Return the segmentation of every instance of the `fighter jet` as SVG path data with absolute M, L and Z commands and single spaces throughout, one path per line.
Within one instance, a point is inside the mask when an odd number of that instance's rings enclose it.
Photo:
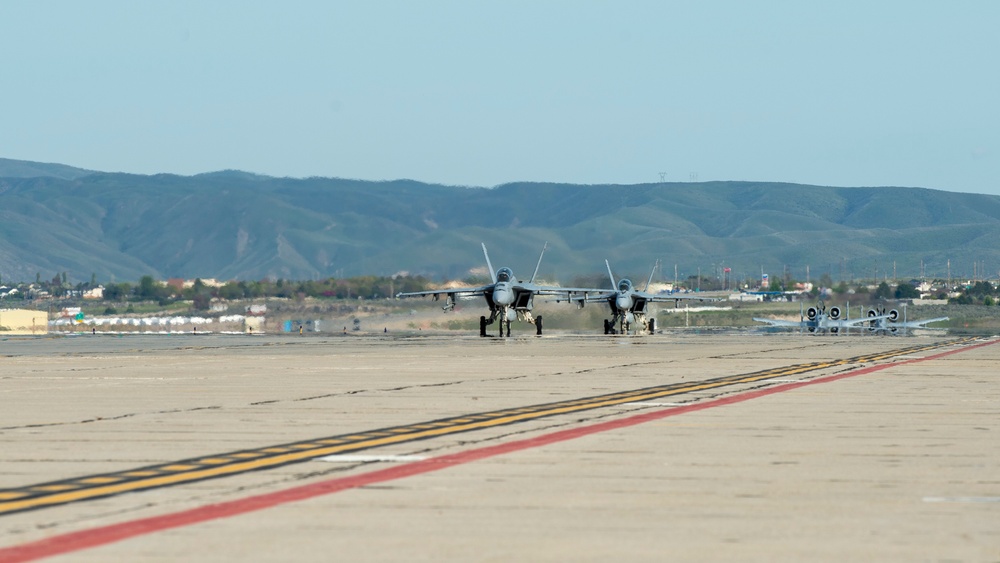
M 655 319 L 647 317 L 647 304 L 651 302 L 661 302 L 674 301 L 675 305 L 682 299 L 694 299 L 702 301 L 716 301 L 716 298 L 689 295 L 648 293 L 648 289 L 659 263 L 655 263 L 644 289 L 640 292 L 634 288 L 631 280 L 623 278 L 617 282 L 607 259 L 606 264 L 613 290 L 597 289 L 586 290 L 585 295 L 572 295 L 566 300 L 577 303 L 581 307 L 587 302 L 607 301 L 613 318 L 604 320 L 604 334 L 627 334 L 633 327 L 640 326 L 642 331 L 655 332 Z
M 446 304 L 442 307 L 446 312 L 454 309 L 456 298 L 460 296 L 483 296 L 490 311 L 489 317 L 480 316 L 480 336 L 487 337 L 486 326 L 498 321 L 500 325 L 499 336 L 503 336 L 506 327 L 506 336 L 510 337 L 510 322 L 515 319 L 535 325 L 537 335 L 542 335 L 542 316 L 534 317 L 532 313 L 534 295 L 552 295 L 567 296 L 574 292 L 585 291 L 581 289 L 564 288 L 553 286 L 536 285 L 534 281 L 547 245 L 544 245 L 531 279 L 527 283 L 517 280 L 511 268 L 503 267 L 497 270 L 493 269 L 485 244 L 482 243 L 483 252 L 493 283 L 477 287 L 459 288 L 403 293 L 396 294 L 397 298 L 431 295 L 437 301 L 442 295 L 446 296 Z
M 859 328 L 888 319 L 896 312 L 894 311 L 889 314 L 880 314 L 874 311 L 869 311 L 869 316 L 863 317 L 857 319 L 841 318 L 841 307 L 834 306 L 827 310 L 825 305 L 821 300 L 817 307 L 810 307 L 802 313 L 800 310 L 800 321 L 793 321 L 763 318 L 753 318 L 754 321 L 777 327 L 803 328 L 811 332 L 819 330 L 828 330 L 835 333 L 842 329 Z M 846 310 L 849 318 L 849 305 Z

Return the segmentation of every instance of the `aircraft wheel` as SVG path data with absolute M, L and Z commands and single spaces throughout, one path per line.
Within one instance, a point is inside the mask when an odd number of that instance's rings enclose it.
M 480 336 L 482 337 L 486 337 L 487 335 L 486 328 L 487 324 L 485 316 L 481 316 L 480 319 Z
M 542 335 L 542 316 L 538 316 L 535 320 L 536 330 L 536 335 Z
M 649 331 L 650 334 L 655 334 L 655 320 L 654 318 L 650 318 L 648 323 Z
M 507 320 L 501 325 L 501 332 L 503 329 L 503 324 L 507 325 L 506 326 L 506 336 L 510 338 L 510 322 L 511 321 Z

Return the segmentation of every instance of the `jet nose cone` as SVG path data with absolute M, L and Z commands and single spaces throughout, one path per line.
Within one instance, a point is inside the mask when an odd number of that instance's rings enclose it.
M 493 298 L 494 302 L 499 305 L 509 305 L 513 303 L 514 295 L 510 288 L 504 283 L 499 283 L 494 287 Z
M 619 295 L 616 299 L 616 305 L 619 310 L 626 310 L 631 309 L 632 304 L 632 300 L 630 296 L 626 295 Z

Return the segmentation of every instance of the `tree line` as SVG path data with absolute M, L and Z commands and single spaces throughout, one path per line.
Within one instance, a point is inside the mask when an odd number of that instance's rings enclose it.
M 139 302 L 155 302 L 164 306 L 177 301 L 191 301 L 195 310 L 207 310 L 212 299 L 233 300 L 276 298 L 299 300 L 306 298 L 371 300 L 389 298 L 400 292 L 412 292 L 433 289 L 431 281 L 423 276 L 364 276 L 315 280 L 289 280 L 229 281 L 220 285 L 208 285 L 199 278 L 188 284 L 172 280 L 164 281 L 147 274 L 136 283 L 126 282 L 103 284 L 103 301 L 114 303 Z M 84 291 L 99 287 L 94 274 L 88 282 L 70 284 L 64 271 L 47 281 L 37 274 L 35 284 L 21 283 L 13 285 L 20 291 L 12 292 L 0 281 L 0 287 L 7 288 L 8 293 L 0 295 L 4 300 L 33 299 L 43 295 L 58 299 L 81 298 Z M 894 286 L 883 280 L 874 290 L 863 284 L 850 285 L 845 282 L 835 283 L 825 275 L 807 294 L 813 298 L 821 297 L 821 287 L 840 298 L 849 294 L 879 300 L 920 298 L 920 292 L 912 283 L 902 282 Z M 949 298 L 951 304 L 979 304 L 991 306 L 1000 304 L 1000 288 L 988 281 L 979 281 L 961 287 L 958 296 Z M 724 289 L 721 280 L 704 276 L 690 276 L 681 283 L 690 290 L 713 291 Z M 576 287 L 600 287 L 607 284 L 607 280 L 596 274 L 592 276 L 578 276 L 573 282 Z M 790 291 L 795 289 L 795 279 L 771 280 L 769 291 Z M 469 286 L 487 283 L 485 279 L 471 278 L 463 281 Z M 936 291 L 934 298 L 947 299 L 947 287 Z
M 345 299 L 378 299 L 389 298 L 400 292 L 421 291 L 429 288 L 429 280 L 420 276 L 397 276 L 393 277 L 365 276 L 339 279 L 335 278 L 300 281 L 290 280 L 230 281 L 220 285 L 209 285 L 199 278 L 190 283 L 158 280 L 148 274 L 139 279 L 137 283 L 123 282 L 103 285 L 103 301 L 111 303 L 140 302 L 156 302 L 164 306 L 177 301 L 191 301 L 196 310 L 207 310 L 212 299 L 233 300 L 268 298 L 303 299 L 308 298 Z M 10 295 L 11 299 L 31 299 L 44 295 L 59 299 L 82 297 L 83 292 L 99 286 L 93 278 L 90 283 L 68 284 L 64 275 L 57 275 L 50 281 L 37 278 L 35 284 L 19 284 L 23 290 Z

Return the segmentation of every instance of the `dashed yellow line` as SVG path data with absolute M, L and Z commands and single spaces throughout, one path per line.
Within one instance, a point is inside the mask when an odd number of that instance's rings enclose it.
M 786 366 L 745 374 L 720 377 L 693 383 L 672 384 L 593 397 L 483 413 L 467 414 L 451 418 L 340 436 L 329 437 L 171 462 L 166 464 L 132 469 L 114 473 L 86 476 L 0 491 L 0 515 L 130 492 L 231 475 L 305 461 L 325 456 L 495 427 L 564 414 L 640 401 L 646 401 L 691 392 L 749 383 L 825 369 L 841 365 L 880 361 L 903 355 L 966 343 L 974 339 L 962 339 L 851 358 Z

